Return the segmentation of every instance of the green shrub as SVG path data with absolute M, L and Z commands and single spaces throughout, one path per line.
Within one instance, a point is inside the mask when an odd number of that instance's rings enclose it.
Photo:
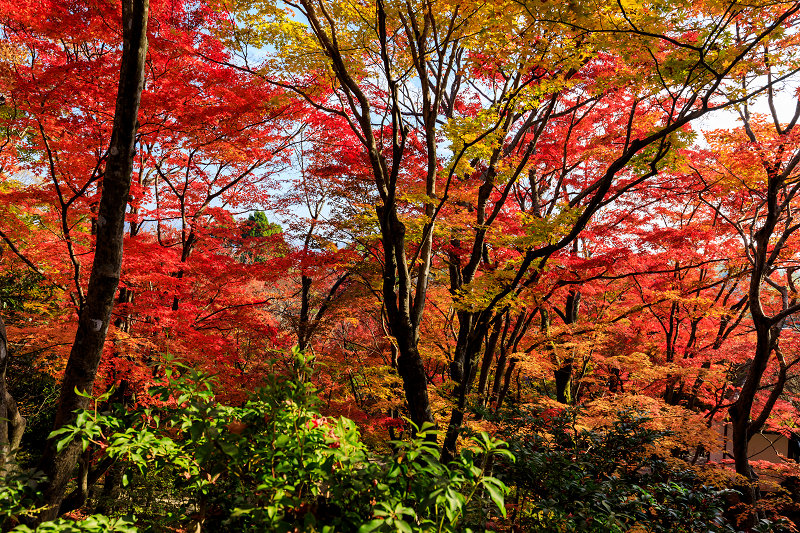
M 37 485 L 42 479 L 40 474 L 31 470 L 24 470 L 13 467 L 3 472 L 3 477 L 0 481 L 0 525 L 4 531 L 15 525 L 13 533 L 31 533 L 35 530 L 25 525 L 18 524 L 19 519 L 33 518 L 39 510 L 36 505 L 38 496 Z M 136 529 L 132 523 L 122 518 L 111 518 L 99 515 L 94 515 L 81 520 L 68 520 L 62 519 L 41 523 L 35 531 L 39 533 L 135 533 Z
M 120 513 L 137 512 L 136 525 L 149 530 L 202 526 L 207 531 L 318 531 L 322 532 L 379 531 L 468 531 L 472 522 L 483 529 L 485 510 L 492 507 L 504 514 L 505 485 L 486 474 L 492 456 L 510 456 L 502 443 L 482 434 L 453 461 L 443 465 L 430 427 L 422 427 L 410 442 L 395 442 L 392 456 L 373 454 L 362 443 L 353 421 L 321 417 L 318 411 L 316 390 L 300 377 L 309 372 L 304 355 L 295 351 L 296 375 L 285 378 L 274 376 L 242 406 L 223 405 L 216 400 L 210 378 L 186 367 L 181 376 L 170 375 L 169 384 L 151 391 L 156 401 L 153 406 L 127 413 L 100 412 L 97 408 L 79 412 L 76 422 L 53 433 L 61 449 L 74 439 L 103 451 L 102 456 L 122 461 L 134 470 L 122 479 L 135 494 L 134 483 L 155 478 L 169 478 L 169 491 L 161 496 L 171 510 L 158 516 L 147 515 L 147 508 L 119 509 Z M 75 522 L 62 521 L 52 527 L 64 527 L 59 531 L 77 531 Z M 104 405 L 105 397 L 95 400 L 95 406 Z
M 653 452 L 653 446 L 668 433 L 647 428 L 648 419 L 635 412 L 619 412 L 613 425 L 592 430 L 579 429 L 577 424 L 580 408 L 544 411 L 532 409 L 509 412 L 500 423 L 516 462 L 503 464 L 499 477 L 515 487 L 515 498 L 520 508 L 514 518 L 525 530 L 547 532 L 619 532 L 632 530 L 664 533 L 719 532 L 736 531 L 724 520 L 725 496 L 730 490 L 704 486 L 691 468 L 678 468 Z

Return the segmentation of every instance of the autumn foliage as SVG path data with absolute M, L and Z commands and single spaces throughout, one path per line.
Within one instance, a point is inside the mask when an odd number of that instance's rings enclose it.
M 498 511 L 480 518 L 486 528 L 667 528 L 663 511 L 683 504 L 697 512 L 684 518 L 718 531 L 755 529 L 799 517 L 796 483 L 800 417 L 799 222 L 798 3 L 651 2 L 281 1 L 136 0 L 146 9 L 147 41 L 128 197 L 118 199 L 124 207 L 123 256 L 102 356 L 74 400 L 87 410 L 93 396 L 132 425 L 182 403 L 154 393 L 180 368 L 213 378 L 213 400 L 233 413 L 266 384 L 299 382 L 319 396 L 309 420 L 337 421 L 375 453 L 401 461 L 409 439 L 445 466 L 477 442 L 493 451 L 505 448 L 481 432 L 509 441 L 518 463 L 498 457 L 499 480 L 483 481 Z M 73 347 L 92 306 L 88 280 L 103 258 L 96 254 L 106 221 L 99 208 L 111 193 L 114 121 L 119 119 L 125 25 L 133 19 L 126 2 L 0 1 L 0 300 L 7 331 L 0 345 L 0 472 L 61 464 L 70 490 L 37 501 L 49 511 L 7 521 L 30 524 L 111 501 L 135 463 L 108 454 L 106 437 L 90 440 L 67 461 L 55 438 L 80 425 L 58 389 L 82 354 Z M 580 482 L 550 477 L 549 461 L 591 465 L 591 488 L 583 495 L 611 513 L 602 527 L 552 495 L 550 484 Z M 281 506 L 282 519 L 298 527 L 305 511 L 321 521 L 325 480 L 308 481 L 309 493 Z M 391 515 L 424 529 L 424 512 L 399 499 L 396 508 L 346 518 L 389 531 Z M 232 415 L 204 437 L 261 435 Z M 196 440 L 149 419 L 140 427 L 155 439 Z M 767 460 L 748 446 L 765 435 L 787 444 Z M 183 527 L 220 523 L 211 506 L 199 505 Z M 625 463 L 616 438 L 646 447 L 638 465 Z M 641 507 L 610 511 L 599 503 L 606 492 Z M 145 455 L 136 483 L 156 485 L 176 473 L 158 466 L 158 480 L 144 475 Z M 237 477 L 207 465 L 209 485 Z M 593 442 L 619 459 L 604 466 Z M 475 526 L 464 501 L 457 518 Z M 242 490 L 240 505 L 255 505 Z M 331 440 L 311 431 L 322 446 Z

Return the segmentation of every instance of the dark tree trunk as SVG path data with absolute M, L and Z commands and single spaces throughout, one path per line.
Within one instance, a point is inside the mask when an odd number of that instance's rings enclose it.
M 482 398 L 485 394 L 490 368 L 495 356 L 497 345 L 501 330 L 503 314 L 498 314 L 494 321 L 493 328 L 488 338 L 485 346 L 483 359 L 478 380 L 478 393 Z
M 123 476 L 125 472 L 125 463 L 118 461 L 113 464 L 106 472 L 103 481 L 103 486 L 96 512 L 100 514 L 108 514 L 115 509 L 115 502 L 119 499 L 122 488 Z
M 473 313 L 465 311 L 458 311 L 457 316 L 459 325 L 457 342 L 456 343 L 454 357 L 450 365 L 450 378 L 457 383 L 462 384 L 466 375 L 468 375 L 469 357 L 468 351 L 469 337 L 472 328 L 473 320 Z
M 302 274 L 301 281 L 301 307 L 297 333 L 298 339 L 298 349 L 303 352 L 308 347 L 310 339 L 309 328 L 310 289 L 312 284 L 312 278 Z
M 312 307 L 311 294 L 311 288 L 313 283 L 313 279 L 305 274 L 301 276 L 301 306 L 299 319 L 297 328 L 298 348 L 302 351 L 310 347 L 312 339 L 325 314 L 335 299 L 342 294 L 345 283 L 349 278 L 349 273 L 343 273 L 336 281 L 330 289 L 325 297 L 319 305 L 316 312 L 312 316 L 311 311 Z
M 427 389 L 427 377 L 422 359 L 418 351 L 416 339 L 410 339 L 408 335 L 398 338 L 395 333 L 398 344 L 398 351 L 397 366 L 398 372 L 402 379 L 410 420 L 420 428 L 424 423 L 435 423 L 431 410 Z M 395 331 L 409 330 L 401 326 L 391 330 Z
M 436 424 L 431 410 L 427 387 L 427 377 L 422 359 L 418 349 L 419 335 L 419 323 L 423 313 L 427 281 L 418 279 L 415 296 L 405 250 L 405 226 L 398 218 L 393 199 L 386 207 L 380 205 L 376 210 L 381 226 L 382 242 L 384 249 L 384 259 L 382 291 L 389 329 L 396 341 L 398 350 L 397 369 L 402 380 L 410 420 L 419 427 L 426 423 Z
M 574 358 L 567 358 L 554 373 L 557 401 L 561 403 L 567 403 L 572 400 L 571 387 L 573 377 L 574 365 Z M 578 319 L 581 297 L 580 291 L 571 289 L 568 294 L 566 299 L 564 313 L 562 314 L 557 311 L 566 325 L 575 324 Z M 575 241 L 573 248 L 573 254 L 577 254 L 577 241 Z
M 147 46 L 146 36 L 149 0 L 122 0 L 123 47 L 118 95 L 98 217 L 95 254 L 85 302 L 81 310 L 76 337 L 67 363 L 55 417 L 54 430 L 74 422 L 74 411 L 88 407 L 87 399 L 75 392 L 91 393 L 104 345 L 121 271 L 125 217 L 132 172 L 138 111 L 144 80 L 144 70 Z M 38 517 L 39 522 L 57 517 L 65 491 L 81 452 L 80 443 L 74 443 L 60 452 L 56 451 L 55 442 L 51 440 L 47 444 L 40 466 L 48 479 L 43 488 L 43 500 L 46 507 Z
M 512 376 L 517 364 L 518 360 L 517 358 L 511 358 L 507 372 L 506 370 L 503 386 L 497 399 L 497 403 L 496 408 L 499 411 L 507 394 L 509 389 Z
M 758 497 L 758 478 L 749 463 L 748 445 L 752 436 L 760 430 L 763 424 L 756 420 L 751 420 L 754 398 L 759 389 L 761 378 L 766 369 L 773 347 L 773 341 L 774 333 L 766 321 L 755 318 L 757 341 L 755 354 L 750 364 L 747 377 L 737 400 L 729 409 L 732 425 L 732 446 L 736 472 L 750 481 L 750 487 L 739 487 L 743 499 L 746 503 L 753 504 Z
M 20 445 L 26 424 L 25 418 L 21 416 L 14 399 L 7 389 L 6 380 L 6 370 L 9 363 L 6 328 L 2 317 L 0 317 L 0 474 L 6 472 L 8 462 Z
M 561 367 L 557 369 L 554 373 L 555 380 L 557 401 L 561 403 L 568 403 L 572 398 L 570 387 L 573 371 L 573 359 L 571 357 L 565 361 Z
M 508 358 L 507 357 L 507 353 L 505 349 L 501 349 L 500 355 L 496 367 L 489 400 L 489 404 L 494 407 L 495 411 L 497 408 L 497 400 L 499 396 L 502 385 L 502 382 L 505 371 Z
M 456 445 L 463 422 L 466 409 L 467 397 L 470 391 L 471 384 L 474 380 L 475 374 L 473 367 L 475 363 L 475 357 L 472 355 L 478 353 L 483 340 L 480 338 L 471 337 L 464 347 L 463 367 L 461 369 L 462 375 L 462 379 L 455 390 L 457 397 L 457 405 L 452 409 L 451 415 L 442 449 L 442 459 L 445 463 L 450 460 L 455 456 L 456 450 Z

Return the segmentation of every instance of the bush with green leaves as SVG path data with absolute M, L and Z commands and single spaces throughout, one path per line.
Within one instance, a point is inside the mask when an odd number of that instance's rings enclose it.
M 45 522 L 37 526 L 35 530 L 25 525 L 20 525 L 13 530 L 14 533 L 58 533 L 137 533 L 138 530 L 133 523 L 123 518 L 112 518 L 101 515 L 93 515 L 81 520 L 58 519 L 58 520 Z
M 669 433 L 648 428 L 648 418 L 631 411 L 619 412 L 611 425 L 593 430 L 581 429 L 577 423 L 581 408 L 568 408 L 561 411 L 528 409 L 509 411 L 499 423 L 517 462 L 501 464 L 499 477 L 515 487 L 516 512 L 513 516 L 515 522 L 526 530 L 546 532 L 619 532 L 633 530 L 670 533 L 690 532 L 735 532 L 723 515 L 728 489 L 705 486 L 691 468 L 680 468 L 654 453 L 653 445 Z
M 31 470 L 21 469 L 12 463 L 6 465 L 0 478 L 0 530 L 5 531 L 13 527 L 13 533 L 34 533 L 32 529 L 18 521 L 33 518 L 41 509 L 36 506 L 38 494 L 37 487 L 42 478 L 41 474 Z M 93 515 L 81 520 L 72 520 L 62 519 L 44 522 L 34 530 L 38 533 L 136 533 L 134 524 L 123 518 L 112 518 L 100 515 Z
M 451 463 L 442 464 L 431 427 L 420 428 L 409 442 L 394 442 L 392 455 L 373 454 L 362 444 L 354 423 L 346 418 L 332 419 L 319 415 L 316 390 L 302 378 L 309 370 L 304 354 L 294 352 L 295 374 L 286 377 L 274 376 L 242 406 L 224 405 L 216 400 L 212 380 L 192 369 L 175 366 L 182 374 L 169 372 L 167 384 L 151 391 L 156 401 L 151 407 L 127 412 L 103 412 L 96 406 L 105 405 L 107 396 L 95 400 L 95 408 L 79 412 L 75 423 L 53 433 L 61 449 L 74 439 L 101 452 L 95 459 L 112 458 L 133 469 L 122 479 L 136 493 L 135 483 L 157 476 L 169 478 L 170 491 L 159 496 L 164 503 L 158 516 L 148 515 L 143 507 L 119 508 L 119 514 L 136 513 L 136 524 L 147 531 L 200 526 L 207 531 L 298 531 L 341 532 L 431 531 L 444 532 L 469 531 L 471 525 L 483 531 L 489 508 L 503 515 L 506 487 L 487 473 L 493 456 L 511 457 L 503 443 L 480 433 Z

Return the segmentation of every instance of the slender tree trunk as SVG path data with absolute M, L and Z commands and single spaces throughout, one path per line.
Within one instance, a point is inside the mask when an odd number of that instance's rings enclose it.
M 435 420 L 432 413 L 427 388 L 427 377 L 423 361 L 418 349 L 419 335 L 419 324 L 426 294 L 425 280 L 418 280 L 415 297 L 405 251 L 405 226 L 398 218 L 393 199 L 386 207 L 379 206 L 376 211 L 381 224 L 382 240 L 384 251 L 383 285 L 382 289 L 389 330 L 397 342 L 398 355 L 397 362 L 398 372 L 402 379 L 410 420 L 419 427 L 426 423 L 434 424 Z
M 518 359 L 514 357 L 512 357 L 509 363 L 509 366 L 506 372 L 504 380 L 502 389 L 497 399 L 496 411 L 499 411 L 506 396 L 510 387 L 511 378 L 512 378 Z
M 490 368 L 495 356 L 497 345 L 501 330 L 502 322 L 502 314 L 499 314 L 495 319 L 493 328 L 487 340 L 482 363 L 478 380 L 478 393 L 481 398 L 485 395 Z
M 486 360 L 489 353 L 494 353 L 500 332 L 502 317 L 506 317 L 501 343 L 501 354 L 496 371 L 492 398 L 499 398 L 498 407 L 503 393 L 497 394 L 499 383 L 508 353 L 516 350 L 519 342 L 527 329 L 534 314 L 523 311 L 517 318 L 511 334 L 507 336 L 510 319 L 506 313 L 495 314 L 486 312 L 472 314 L 469 319 L 470 330 L 462 347 L 463 355 L 462 378 L 455 390 L 457 404 L 452 413 L 443 445 L 443 457 L 447 459 L 454 457 L 458 437 L 460 433 L 466 411 L 467 397 L 477 374 L 475 366 L 480 349 L 484 345 L 485 359 L 481 372 L 484 376 L 484 386 L 488 371 Z M 512 372 L 517 360 L 513 358 L 508 372 Z M 510 377 L 506 375 L 506 387 Z M 459 332 L 459 344 L 462 336 Z M 462 327 L 468 322 L 464 321 Z
M 98 216 L 95 254 L 85 302 L 81 310 L 76 336 L 67 364 L 55 417 L 54 430 L 73 422 L 76 410 L 87 407 L 89 401 L 78 393 L 91 393 L 104 345 L 121 271 L 125 217 L 132 173 L 138 110 L 144 81 L 144 70 L 147 47 L 146 37 L 149 0 L 122 0 L 123 49 L 114 121 Z M 45 508 L 38 517 L 39 521 L 49 520 L 58 516 L 65 489 L 81 452 L 80 443 L 74 443 L 60 452 L 56 451 L 55 442 L 51 440 L 47 445 L 40 466 L 47 477 L 43 492 Z
M 466 402 L 475 373 L 473 367 L 476 361 L 473 355 L 478 353 L 482 340 L 479 338 L 472 337 L 464 348 L 464 354 L 462 372 L 462 380 L 456 388 L 457 402 L 456 407 L 453 408 L 444 441 L 442 451 L 442 459 L 445 463 L 450 460 L 455 456 L 456 450 L 456 445 L 464 418 L 466 407 Z
M 398 344 L 397 370 L 402 379 L 410 420 L 420 428 L 425 422 L 434 423 L 433 415 L 431 411 L 427 388 L 427 377 L 422 359 L 419 353 L 416 339 L 410 339 L 408 334 L 399 338 L 395 334 Z M 399 327 L 397 329 L 392 328 L 393 332 L 407 328 Z
M 499 359 L 495 369 L 494 379 L 493 380 L 489 402 L 490 405 L 494 404 L 494 409 L 497 410 L 497 400 L 499 396 L 502 385 L 502 382 L 505 371 L 508 358 L 507 357 L 507 350 L 502 347 Z
M 102 492 L 99 498 L 99 504 L 95 512 L 102 514 L 108 514 L 115 508 L 114 504 L 119 497 L 122 489 L 122 482 L 125 471 L 125 463 L 121 461 L 116 461 L 106 472 L 103 481 L 103 487 Z
M 308 347 L 310 339 L 309 328 L 310 289 L 313 281 L 311 277 L 302 274 L 301 281 L 301 307 L 297 333 L 298 339 L 298 349 L 303 351 Z
M 737 400 L 729 410 L 732 423 L 732 445 L 736 472 L 748 479 L 751 483 L 749 487 L 740 487 L 743 499 L 746 503 L 753 504 L 758 497 L 757 486 L 758 478 L 749 463 L 748 444 L 754 433 L 761 429 L 751 419 L 752 411 L 755 395 L 758 391 L 760 382 L 773 349 L 773 332 L 766 320 L 755 319 L 757 338 L 756 349 L 754 357 L 750 364 L 748 375 Z
M 14 399 L 7 389 L 6 380 L 6 371 L 9 361 L 7 346 L 7 337 L 5 325 L 1 316 L 0 319 L 0 476 L 8 470 L 6 465 L 15 452 L 19 448 L 26 424 L 25 418 L 21 416 Z M 14 465 L 10 462 L 9 466 Z
M 450 378 L 461 385 L 468 373 L 469 359 L 468 347 L 470 334 L 473 322 L 473 313 L 466 311 L 458 311 L 457 316 L 459 325 L 457 342 L 456 343 L 454 357 L 450 365 Z

